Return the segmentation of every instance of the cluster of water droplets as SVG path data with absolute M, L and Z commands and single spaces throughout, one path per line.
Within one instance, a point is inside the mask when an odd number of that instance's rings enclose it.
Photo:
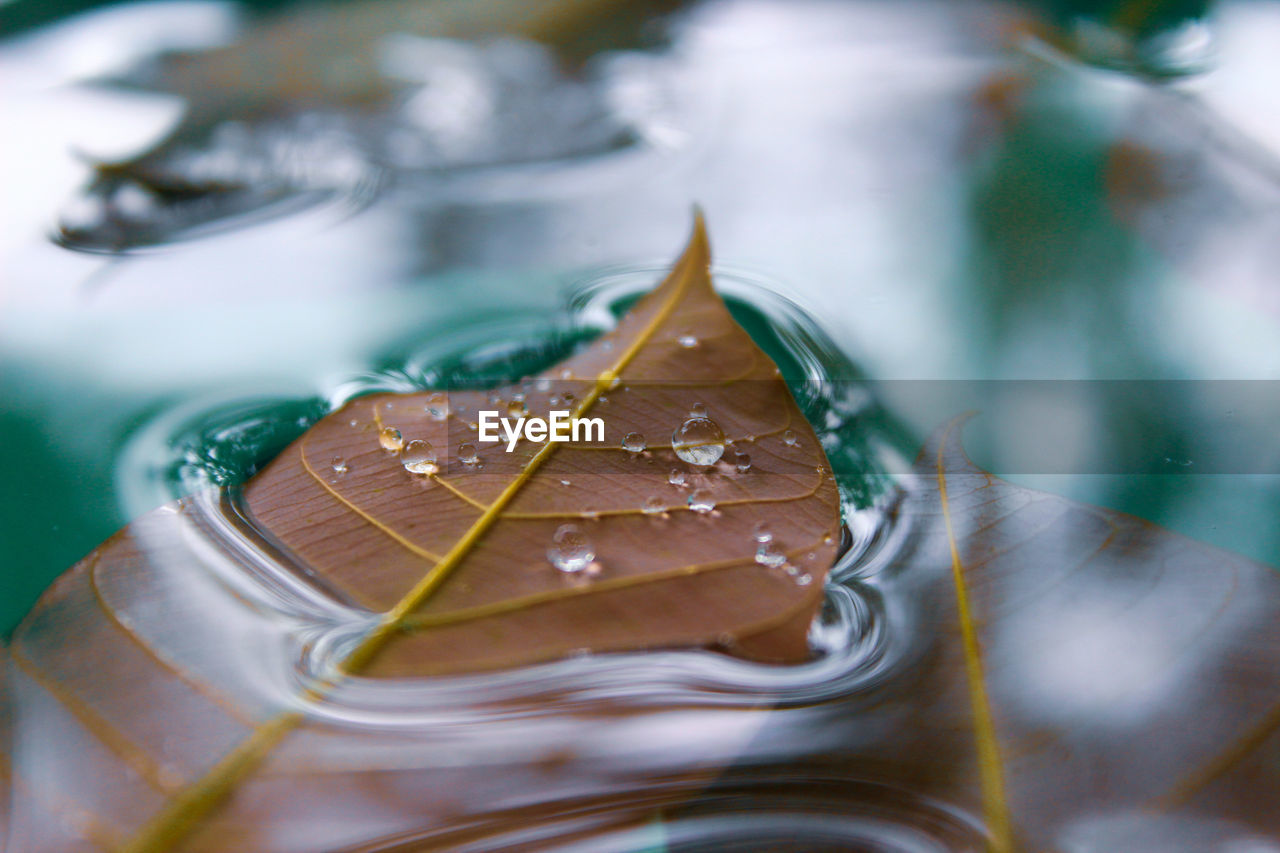
M 411 474 L 420 475 L 434 475 L 440 471 L 438 455 L 433 445 L 425 439 L 412 439 L 406 442 L 401 429 L 390 425 L 380 425 L 377 436 L 379 446 L 388 453 L 397 456 L 404 469 Z M 432 395 L 441 399 L 434 403 L 428 402 L 427 409 L 429 416 L 434 417 L 432 406 L 443 407 L 433 410 L 447 413 L 447 401 L 443 401 L 444 394 Z M 345 461 L 335 458 L 333 469 L 338 473 L 344 473 L 348 468 Z M 389 401 L 384 407 L 389 411 L 395 406 Z M 353 427 L 359 426 L 359 422 L 354 419 L 351 423 Z
M 671 468 L 666 479 L 669 486 L 686 494 L 674 501 L 660 493 L 650 494 L 641 504 L 641 511 L 645 516 L 667 518 L 671 510 L 681 504 L 690 511 L 700 516 L 718 516 L 715 484 L 719 476 L 734 473 L 745 475 L 753 469 L 750 454 L 733 446 L 735 441 L 726 438 L 723 429 L 712 417 L 705 403 L 695 402 L 690 408 L 687 416 L 672 433 L 671 446 L 677 457 L 690 468 Z M 752 532 L 755 549 L 754 562 L 764 567 L 785 573 L 801 586 L 811 584 L 814 576 L 794 566 L 784 549 L 775 540 L 769 526 L 761 521 Z M 645 437 L 640 432 L 628 432 L 620 445 L 634 457 L 650 457 Z M 799 438 L 794 430 L 786 430 L 780 438 L 789 447 L 799 446 Z
M 692 473 L 680 468 L 671 468 L 667 477 L 668 486 L 689 494 L 673 499 L 660 493 L 649 494 L 641 503 L 640 510 L 644 515 L 657 518 L 667 518 L 671 510 L 681 505 L 699 515 L 711 515 L 716 511 L 717 499 L 706 474 L 723 458 L 728 443 L 720 425 L 710 417 L 705 403 L 697 402 L 692 405 L 686 419 L 672 432 L 671 445 L 676 456 L 694 469 Z M 560 571 L 577 572 L 576 562 L 570 558 L 561 539 L 569 535 L 562 526 L 556 532 L 548 552 L 548 561 Z M 642 433 L 633 430 L 623 436 L 620 447 L 634 458 L 652 459 L 650 445 Z M 735 451 L 732 468 L 742 475 L 751 469 L 750 455 Z M 575 527 L 573 542 L 585 541 L 585 534 Z M 540 390 L 550 390 L 550 382 L 540 380 Z M 584 518 L 597 518 L 597 513 L 583 513 Z M 561 486 L 571 486 L 570 480 L 560 479 Z M 593 548 L 589 548 L 592 562 L 595 556 Z

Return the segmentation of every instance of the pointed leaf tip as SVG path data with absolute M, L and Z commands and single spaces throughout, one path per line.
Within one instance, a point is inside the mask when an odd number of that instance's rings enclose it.
M 700 205 L 694 204 L 693 209 L 693 225 L 689 241 L 687 252 L 692 254 L 695 249 L 700 256 L 704 258 L 709 268 L 711 256 L 709 238 L 704 213 Z
M 710 243 L 703 212 L 700 206 L 695 204 L 692 209 L 693 221 L 687 242 L 673 265 L 665 283 L 675 288 L 681 279 L 707 294 L 715 293 L 710 274 L 711 260 Z M 655 293 L 660 293 L 663 288 L 659 288 Z

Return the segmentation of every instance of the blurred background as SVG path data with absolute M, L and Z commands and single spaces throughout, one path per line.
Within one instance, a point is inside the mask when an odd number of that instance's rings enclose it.
M 8 0 L 0 4 L 0 104 L 6 127 L 0 152 L 0 626 L 8 631 L 55 576 L 130 519 L 164 502 L 173 468 L 194 454 L 212 466 L 238 446 L 283 447 L 358 375 L 398 369 L 414 351 L 461 328 L 502 330 L 557 317 L 566 286 L 622 264 L 648 270 L 675 257 L 696 202 L 706 209 L 718 264 L 783 292 L 822 325 L 917 438 L 963 408 L 980 409 L 966 439 L 977 461 L 1011 480 L 1126 511 L 1273 565 L 1280 565 L 1280 462 L 1273 429 L 1280 369 L 1280 62 L 1280 2 L 865 0 L 350 0 L 346 2 L 182 0 L 104 5 L 74 0 Z M 1050 405 L 992 400 L 990 381 L 1057 380 Z

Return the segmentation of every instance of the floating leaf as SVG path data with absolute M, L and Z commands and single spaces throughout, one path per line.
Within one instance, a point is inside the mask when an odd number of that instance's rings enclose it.
M 319 578 L 363 608 L 397 614 L 401 621 L 369 668 L 378 674 L 417 675 L 530 663 L 582 649 L 598 650 L 724 643 L 768 659 L 798 660 L 806 657 L 805 631 L 817 605 L 823 575 L 833 560 L 839 521 L 838 496 L 821 448 L 775 367 L 734 321 L 710 285 L 702 227 L 666 282 L 634 306 L 615 329 L 579 354 L 520 384 L 492 390 L 362 397 L 320 422 L 250 483 L 245 493 L 247 510 Z M 548 418 L 554 409 L 603 419 L 603 431 L 590 442 L 480 442 L 477 413 L 488 410 L 512 421 L 518 416 Z M 574 524 L 593 550 L 593 575 L 585 583 L 569 583 L 548 554 L 564 524 Z M 670 436 L 688 424 L 707 424 L 724 434 L 708 466 L 681 459 Z M 812 578 L 803 585 L 791 573 L 761 571 L 754 530 L 767 522 L 775 544 Z M 411 442 L 431 447 L 430 476 L 408 470 Z M 723 455 L 724 441 L 733 442 L 755 460 L 745 473 Z M 692 327 L 704 343 L 692 350 L 679 343 Z M 715 505 L 707 515 L 695 511 L 699 493 Z M 673 468 L 687 473 L 683 488 L 668 482 Z M 383 437 L 398 435 L 390 451 Z
M 453 766 L 432 743 L 433 727 L 375 726 L 369 720 L 428 712 L 402 700 L 415 677 L 508 668 L 577 653 L 710 645 L 765 661 L 801 661 L 809 655 L 806 638 L 838 540 L 839 500 L 823 451 L 776 368 L 735 322 L 710 285 L 707 236 L 699 218 L 692 240 L 664 283 L 636 303 L 614 330 L 545 373 L 494 391 L 433 391 L 360 397 L 316 424 L 247 485 L 242 500 L 200 494 L 137 520 L 55 583 L 16 633 L 12 647 L 15 849 L 74 849 L 70 835 L 112 850 L 328 849 L 441 826 L 458 808 L 455 791 L 479 803 L 520 788 L 515 779 L 477 766 Z M 486 443 L 469 422 L 481 410 L 544 416 L 557 409 L 603 419 L 604 432 L 567 442 Z M 340 829 L 316 817 L 341 814 Z

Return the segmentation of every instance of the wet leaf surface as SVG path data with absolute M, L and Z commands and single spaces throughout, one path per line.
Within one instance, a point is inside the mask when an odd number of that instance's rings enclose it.
M 665 284 L 636 304 L 615 330 L 539 376 L 492 391 L 438 391 L 359 398 L 320 422 L 246 487 L 247 510 L 316 574 L 362 608 L 399 613 L 403 628 L 370 664 L 374 673 L 413 675 L 523 664 L 583 649 L 597 650 L 719 643 L 768 659 L 797 660 L 807 656 L 805 636 L 839 537 L 839 497 L 822 449 L 773 364 L 738 325 L 710 286 L 705 235 L 700 232 Z M 480 441 L 477 418 L 486 409 L 504 418 L 549 418 L 553 409 L 604 421 L 593 441 L 506 443 Z M 711 465 L 692 464 L 678 457 L 671 435 L 700 410 L 724 433 Z M 591 556 L 565 572 L 553 565 L 556 534 L 570 524 Z M 756 529 L 762 525 L 793 571 L 767 571 L 758 563 Z M 410 471 L 415 442 L 426 442 L 430 475 Z M 714 508 L 702 513 L 692 506 L 704 493 Z M 753 458 L 745 472 L 735 464 L 740 452 Z M 697 346 L 686 345 L 691 330 L 697 330 Z

